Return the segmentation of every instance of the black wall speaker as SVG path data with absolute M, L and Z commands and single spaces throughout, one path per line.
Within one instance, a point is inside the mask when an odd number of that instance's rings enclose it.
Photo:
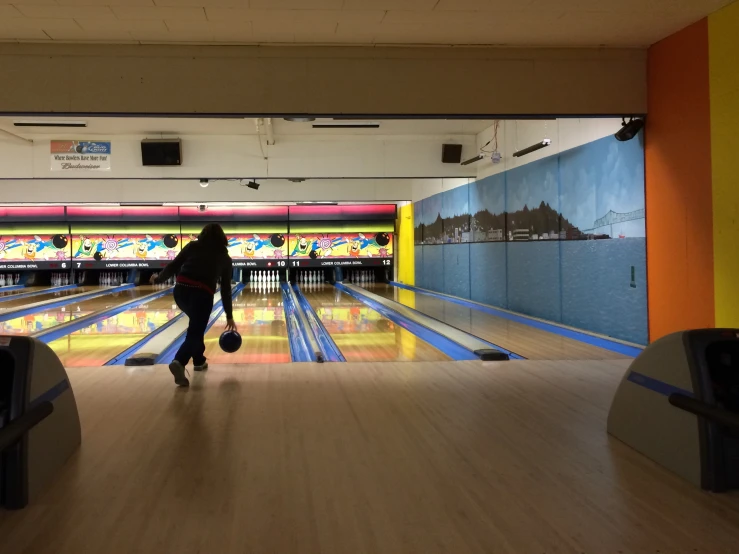
M 462 149 L 462 145 L 458 144 L 442 144 L 442 163 L 449 164 L 459 164 L 461 161 Z
M 178 166 L 182 164 L 181 147 L 181 141 L 178 139 L 146 139 L 141 141 L 142 162 L 143 166 Z

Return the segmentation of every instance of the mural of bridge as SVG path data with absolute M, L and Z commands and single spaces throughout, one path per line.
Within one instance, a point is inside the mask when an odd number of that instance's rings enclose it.
M 603 216 L 595 220 L 592 228 L 582 231 L 585 233 L 593 233 L 596 229 L 607 226 L 611 226 L 611 235 L 613 234 L 612 225 L 629 221 L 637 220 L 645 218 L 645 210 L 644 208 L 624 213 L 618 213 L 610 210 Z

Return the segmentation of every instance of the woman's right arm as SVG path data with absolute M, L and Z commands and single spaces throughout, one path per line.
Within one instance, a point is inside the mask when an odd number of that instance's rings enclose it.
M 220 278 L 221 284 L 221 297 L 222 303 L 227 320 L 226 330 L 236 330 L 236 326 L 233 319 L 232 308 L 232 290 L 231 286 L 232 272 L 232 260 L 228 255 L 226 260 L 222 265 Z

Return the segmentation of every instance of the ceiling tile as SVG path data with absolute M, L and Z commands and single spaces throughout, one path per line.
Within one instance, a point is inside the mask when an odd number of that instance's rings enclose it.
M 7 20 L 7 19 L 24 17 L 24 15 L 12 5 L 0 5 L 0 20 Z
M 236 35 L 246 37 L 252 33 L 252 26 L 250 22 L 237 22 L 233 21 L 229 22 L 225 21 L 219 22 L 205 22 L 205 23 L 190 21 L 175 20 L 165 22 L 170 32 L 177 33 L 182 33 L 203 31 L 210 33 L 215 36 L 219 34 Z
M 34 30 L 30 29 L 22 29 L 10 27 L 4 27 L 0 23 L 0 40 L 5 41 L 11 40 L 26 41 L 49 41 L 52 39 L 45 33 L 39 29 Z
M 337 27 L 337 23 L 329 21 L 320 23 L 315 22 L 308 25 L 299 21 L 265 21 L 253 22 L 253 28 L 255 33 L 266 34 L 266 35 L 273 34 L 277 35 L 282 33 L 303 35 L 333 33 Z
M 345 0 L 344 5 L 344 10 L 367 9 L 394 10 L 405 10 L 428 11 L 433 10 L 439 0 Z
M 421 12 L 414 12 L 397 10 L 387 12 L 382 24 L 398 23 L 405 24 L 439 24 L 457 31 L 463 31 L 472 26 L 486 26 L 490 32 L 494 32 L 498 26 L 506 24 L 515 24 L 521 27 L 517 29 L 522 36 L 526 34 L 526 25 L 535 21 L 556 21 L 564 15 L 565 11 L 557 11 L 539 10 L 534 13 L 515 11 L 484 12 L 466 11 L 447 12 L 443 11 Z
M 531 4 L 534 0 L 440 0 L 435 9 L 437 11 L 494 11 L 501 10 L 516 11 L 522 11 L 528 9 Z M 547 9 L 546 5 L 540 7 Z M 551 5 L 552 1 L 547 3 Z
M 118 18 L 123 19 L 145 19 L 168 20 L 174 20 L 205 21 L 205 11 L 201 8 L 197 8 L 149 7 L 114 7 L 111 8 Z
M 249 8 L 249 0 L 156 0 L 156 5 L 164 7 L 182 7 L 229 8 L 240 8 L 245 9 Z
M 250 0 L 250 7 L 256 9 L 328 9 L 341 9 L 345 0 Z
M 83 7 L 69 6 L 18 6 L 17 9 L 27 17 L 32 18 L 50 18 L 69 19 L 77 17 L 102 17 L 113 14 L 108 6 L 87 6 Z
M 134 6 L 155 7 L 155 3 L 154 0 L 56 0 L 57 3 L 62 6 Z
M 111 43 L 123 43 L 136 42 L 134 38 L 127 32 L 123 31 L 85 31 L 80 29 L 74 30 L 67 30 L 58 29 L 46 31 L 49 36 L 54 40 L 63 41 L 88 42 Z
M 24 5 L 57 5 L 56 0 L 0 0 L 0 5 L 17 5 L 15 6 Z
M 259 22 L 296 22 L 304 24 L 320 24 L 326 22 L 336 23 L 343 22 L 351 22 L 360 24 L 371 23 L 379 23 L 385 17 L 385 12 L 380 10 L 347 11 L 343 10 L 266 10 L 207 8 L 206 14 L 209 21 L 230 21 L 235 20 Z
M 163 20 L 122 20 L 115 18 L 77 18 L 76 21 L 81 28 L 86 31 L 91 32 L 97 31 L 102 32 L 131 32 L 132 30 L 157 32 L 155 31 L 167 31 L 167 27 Z
M 16 28 L 20 30 L 71 30 L 80 30 L 80 28 L 73 19 L 46 19 L 24 18 L 18 18 L 20 19 L 0 20 L 0 28 L 4 29 L 9 28 Z

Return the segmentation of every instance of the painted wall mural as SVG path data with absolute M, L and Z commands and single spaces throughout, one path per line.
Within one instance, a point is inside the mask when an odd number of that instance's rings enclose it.
M 416 275 L 417 286 L 470 298 L 474 300 L 640 344 L 647 343 L 646 257 L 643 135 L 634 140 L 620 143 L 610 136 L 518 167 L 422 200 L 414 205 L 416 256 L 424 270 Z M 446 254 L 432 252 L 441 244 L 475 242 L 463 248 L 469 248 L 469 262 L 466 268 L 444 266 L 443 275 L 430 271 L 430 260 L 445 260 Z M 457 281 L 467 278 L 470 286 L 461 287 Z M 461 253 L 455 251 L 455 259 L 467 259 Z

